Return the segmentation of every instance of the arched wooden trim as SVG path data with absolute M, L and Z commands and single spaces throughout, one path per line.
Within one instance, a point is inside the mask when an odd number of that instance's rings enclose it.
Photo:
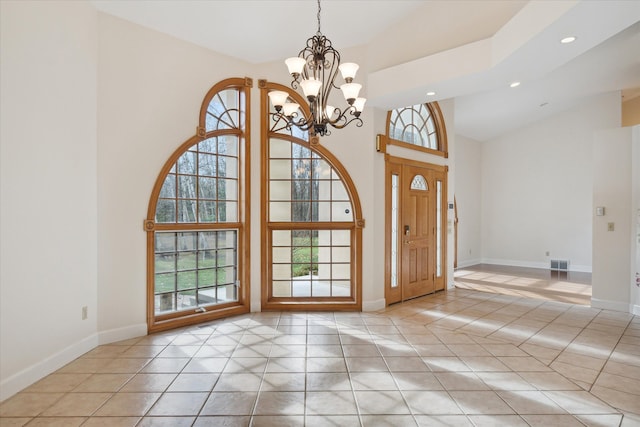
M 253 82 L 251 78 L 246 77 L 244 78 L 231 78 L 223 80 L 217 83 L 208 91 L 203 100 L 200 111 L 197 132 L 198 136 L 205 137 L 202 133 L 206 125 L 206 120 L 207 108 L 215 95 L 220 92 L 227 89 L 234 88 L 238 89 L 249 88 L 249 89 L 253 86 Z M 241 124 L 248 130 L 249 122 L 249 116 L 245 114 L 245 122 Z M 243 90 L 247 101 L 250 90 Z M 245 105 L 248 106 L 250 102 L 246 102 Z M 249 112 L 247 106 L 245 113 Z
M 431 117 L 433 118 L 438 140 L 438 148 L 437 150 L 412 144 L 391 138 L 390 133 L 390 125 L 392 112 L 393 110 L 388 111 L 387 114 L 385 132 L 384 145 L 395 145 L 410 149 L 424 152 L 430 154 L 443 157 L 448 159 L 448 145 L 446 128 L 444 118 L 438 102 L 435 101 L 425 104 L 430 113 Z M 381 151 L 386 152 L 386 150 L 378 150 Z
M 300 95 L 287 86 L 259 79 L 258 85 L 260 89 L 261 133 L 261 180 L 262 184 L 261 195 L 261 239 L 262 261 L 261 271 L 262 277 L 262 298 L 261 305 L 263 310 L 312 310 L 322 311 L 361 310 L 362 306 L 362 230 L 365 224 L 360 201 L 356 188 L 346 169 L 336 157 L 321 144 L 319 139 L 307 141 L 286 134 L 270 132 L 270 118 L 268 113 L 270 109 L 268 95 L 269 91 L 278 90 L 287 92 L 292 99 L 299 104 L 306 115 L 310 113 L 307 101 Z M 300 302 L 296 301 L 276 303 L 269 301 L 269 277 L 270 249 L 268 233 L 269 217 L 269 204 L 267 183 L 270 179 L 267 175 L 269 155 L 268 150 L 268 140 L 272 137 L 287 140 L 293 143 L 299 144 L 321 155 L 331 166 L 341 179 L 350 198 L 354 214 L 352 229 L 354 234 L 352 251 L 354 290 L 351 300 L 339 302 L 334 300 L 330 301 L 319 300 Z M 305 223 L 303 228 L 316 229 L 322 228 L 323 222 Z
M 166 177 L 173 166 L 177 162 L 181 155 L 185 153 L 190 148 L 203 140 L 208 138 L 226 135 L 231 135 L 242 136 L 243 132 L 238 130 L 223 130 L 219 131 L 214 131 L 206 133 L 202 136 L 194 135 L 179 146 L 166 161 L 159 174 L 156 179 L 148 205 L 147 216 L 147 221 L 153 222 L 156 229 L 162 226 L 162 224 L 155 223 L 155 217 L 157 204 L 160 192 L 164 183 Z
M 427 104 L 431 111 L 436 125 L 436 129 L 438 133 L 439 147 L 439 151 L 443 152 L 445 158 L 448 158 L 448 143 L 447 136 L 446 127 L 443 114 L 438 102 L 435 101 Z
M 215 84 L 207 93 L 202 102 L 196 134 L 185 141 L 175 150 L 162 167 L 153 187 L 149 201 L 146 218 L 143 225 L 147 235 L 147 324 L 149 333 L 185 326 L 220 318 L 249 312 L 250 292 L 250 202 L 250 137 L 251 133 L 250 98 L 251 78 L 230 78 Z M 155 316 L 154 293 L 155 269 L 155 232 L 159 230 L 212 230 L 237 228 L 239 233 L 238 242 L 238 277 L 242 285 L 241 294 L 237 302 L 216 305 L 202 312 L 173 312 L 159 316 Z M 239 137 L 238 156 L 238 221 L 226 223 L 155 223 L 155 217 L 157 204 L 162 187 L 168 174 L 181 155 L 191 147 L 205 139 L 224 135 L 235 135 Z M 219 92 L 234 88 L 239 90 L 244 106 L 244 119 L 239 124 L 243 129 L 225 129 L 206 132 L 205 125 L 207 108 L 213 97 Z

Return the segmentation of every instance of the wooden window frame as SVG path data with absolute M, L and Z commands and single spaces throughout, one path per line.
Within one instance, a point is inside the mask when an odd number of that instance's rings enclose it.
M 443 115 L 438 102 L 433 101 L 425 104 L 434 122 L 438 144 L 438 148 L 437 150 L 409 143 L 391 138 L 390 133 L 390 126 L 392 111 L 394 110 L 387 111 L 386 128 L 386 135 L 379 135 L 383 140 L 381 143 L 382 147 L 378 147 L 378 151 L 384 151 L 379 148 L 384 148 L 384 145 L 395 145 L 401 147 L 419 151 L 438 156 L 448 158 L 448 149 L 447 134 Z
M 362 216 L 362 209 L 355 186 L 345 168 L 332 153 L 319 144 L 319 137 L 313 135 L 308 142 L 287 134 L 270 132 L 271 117 L 268 93 L 272 90 L 284 91 L 299 104 L 305 114 L 309 114 L 307 102 L 296 92 L 285 86 L 259 79 L 261 115 L 261 245 L 262 254 L 261 261 L 262 286 L 261 307 L 263 311 L 277 310 L 282 311 L 362 311 L 362 232 L 365 222 Z M 270 154 L 268 150 L 270 138 L 282 139 L 305 146 L 321 156 L 334 170 L 341 179 L 350 198 L 353 211 L 353 220 L 341 222 L 269 222 L 269 166 Z M 351 230 L 351 297 L 273 297 L 271 293 L 272 289 L 272 254 L 271 230 L 294 230 L 317 230 L 346 229 Z
M 195 324 L 233 315 L 248 313 L 250 309 L 250 276 L 249 272 L 250 262 L 250 145 L 250 107 L 251 103 L 250 90 L 253 85 L 252 78 L 229 78 L 221 81 L 213 86 L 206 94 L 201 106 L 196 134 L 179 146 L 164 164 L 157 178 L 150 197 L 144 228 L 147 234 L 147 324 L 149 333 Z M 155 310 L 155 231 L 167 231 L 171 232 L 233 230 L 238 231 L 237 254 L 237 279 L 240 284 L 237 301 L 156 315 Z M 168 174 L 181 155 L 203 140 L 224 135 L 238 135 L 238 216 L 236 222 L 214 222 L 200 223 L 197 218 L 195 223 L 155 223 L 156 209 L 161 189 Z M 214 96 L 225 89 L 234 89 L 239 91 L 244 105 L 244 111 L 240 111 L 238 129 L 226 129 L 206 131 L 206 123 L 207 109 Z

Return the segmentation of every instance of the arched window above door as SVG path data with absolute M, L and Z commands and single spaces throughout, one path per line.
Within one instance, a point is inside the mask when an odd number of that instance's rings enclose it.
M 447 157 L 447 139 L 443 116 L 441 111 L 437 102 L 432 102 L 394 109 L 388 112 L 387 121 L 387 129 L 386 140 L 387 144 L 396 145 Z

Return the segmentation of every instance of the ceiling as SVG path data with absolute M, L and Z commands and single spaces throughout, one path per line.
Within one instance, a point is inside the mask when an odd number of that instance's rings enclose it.
M 354 47 L 364 47 L 368 55 L 369 81 L 364 82 L 368 105 L 387 109 L 433 100 L 455 98 L 455 119 L 456 133 L 481 141 L 492 139 L 520 127 L 570 108 L 592 95 L 623 89 L 626 101 L 640 94 L 640 0 L 585 0 L 537 1 L 515 0 L 322 0 L 321 30 L 340 51 Z M 296 54 L 317 30 L 317 2 L 310 0 L 90 0 L 98 10 L 256 65 L 280 60 Z M 445 69 L 452 66 L 451 57 L 464 65 L 453 72 L 438 74 L 423 71 Z M 563 45 L 558 41 L 569 34 L 578 37 L 574 43 Z M 396 76 L 377 88 L 376 81 L 385 81 L 386 76 Z M 521 81 L 519 88 L 509 88 L 509 82 Z M 437 95 L 428 99 L 425 95 L 431 89 Z

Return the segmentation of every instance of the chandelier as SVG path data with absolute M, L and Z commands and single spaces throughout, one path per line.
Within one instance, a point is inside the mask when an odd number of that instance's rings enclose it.
M 283 91 L 269 91 L 269 98 L 276 111 L 273 117 L 275 121 L 282 120 L 286 121 L 286 128 L 291 129 L 294 125 L 304 131 L 309 131 L 314 135 L 324 136 L 330 134 L 328 126 L 338 129 L 342 129 L 354 121 L 359 128 L 363 125 L 360 115 L 364 107 L 366 99 L 358 96 L 362 85 L 352 82 L 359 67 L 356 63 L 346 63 L 340 64 L 340 53 L 332 47 L 331 41 L 320 32 L 320 0 L 318 0 L 317 25 L 317 33 L 306 41 L 306 45 L 299 53 L 297 57 L 287 58 L 285 62 L 292 77 L 291 87 L 295 90 L 301 89 L 309 104 L 310 115 L 306 116 L 300 110 L 300 105 L 289 100 L 288 93 Z M 345 82 L 339 87 L 348 105 L 341 109 L 328 103 L 332 89 L 339 89 L 335 82 L 339 70 Z

